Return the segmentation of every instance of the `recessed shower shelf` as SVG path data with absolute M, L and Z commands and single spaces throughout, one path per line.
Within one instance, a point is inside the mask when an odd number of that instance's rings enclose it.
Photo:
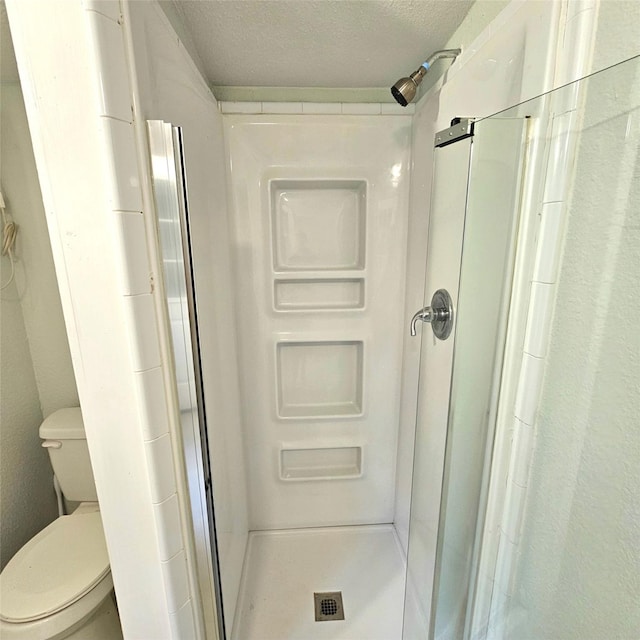
M 362 415 L 362 408 L 359 403 L 353 402 L 345 402 L 343 403 L 309 404 L 290 404 L 280 407 L 279 417 L 289 419 L 315 419 L 320 418 L 335 419 L 349 417 L 357 417 Z
M 362 447 L 333 447 L 331 448 L 283 449 L 280 453 L 280 478 L 287 481 L 316 480 L 328 480 L 354 478 L 362 476 Z
M 363 309 L 365 300 L 364 278 L 321 278 L 317 279 L 303 278 L 292 279 L 288 278 L 274 280 L 274 307 L 276 311 L 311 311 Z
M 273 262 L 275 271 L 324 271 L 359 270 L 364 268 L 366 236 L 365 229 L 366 207 L 366 182 L 359 180 L 273 180 L 270 184 L 270 202 L 272 225 Z
M 277 416 L 282 419 L 307 419 L 353 417 L 362 415 L 363 379 L 363 343 L 359 341 L 325 341 L 303 342 L 278 342 L 276 349 L 277 373 Z

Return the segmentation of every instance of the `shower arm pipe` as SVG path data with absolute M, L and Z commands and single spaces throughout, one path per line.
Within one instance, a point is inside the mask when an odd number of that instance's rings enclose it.
M 462 48 L 457 48 L 453 49 L 449 49 L 439 50 L 434 53 L 421 65 L 427 69 L 429 69 L 435 61 L 445 58 L 451 58 L 455 59 L 462 52 Z
M 447 49 L 439 50 L 435 52 L 425 60 L 417 71 L 412 74 L 412 78 L 415 74 L 419 74 L 421 80 L 434 63 L 438 60 L 447 58 L 454 59 L 458 57 L 462 51 L 461 47 L 454 49 Z

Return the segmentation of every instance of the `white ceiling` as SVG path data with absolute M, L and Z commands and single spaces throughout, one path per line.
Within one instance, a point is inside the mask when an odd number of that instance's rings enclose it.
M 413 71 L 435 50 L 443 48 L 470 9 L 474 0 L 172 0 L 200 60 L 202 69 L 211 85 L 218 86 L 355 88 L 364 87 L 388 87 L 399 78 Z

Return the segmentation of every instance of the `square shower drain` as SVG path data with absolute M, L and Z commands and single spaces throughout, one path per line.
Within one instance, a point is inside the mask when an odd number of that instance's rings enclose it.
M 314 594 L 315 621 L 344 620 L 344 610 L 341 592 L 323 592 Z

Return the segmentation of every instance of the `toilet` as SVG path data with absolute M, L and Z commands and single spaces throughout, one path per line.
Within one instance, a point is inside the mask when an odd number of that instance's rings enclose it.
M 70 515 L 62 515 L 26 543 L 9 562 L 0 575 L 0 639 L 5 640 L 121 640 L 122 636 L 114 595 L 109 562 L 80 408 L 58 410 L 44 420 L 39 433 L 48 452 L 63 495 L 67 500 L 81 503 Z

